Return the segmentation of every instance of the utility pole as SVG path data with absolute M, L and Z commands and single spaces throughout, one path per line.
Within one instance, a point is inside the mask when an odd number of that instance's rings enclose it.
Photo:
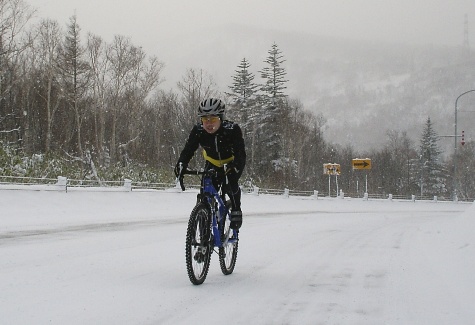
M 455 127 L 454 138 L 454 156 L 453 177 L 453 199 L 454 201 L 458 201 L 457 192 L 457 174 L 456 176 L 457 168 L 457 152 L 458 136 L 459 138 L 457 131 L 457 114 L 458 106 L 457 106 L 459 98 L 468 93 L 473 92 L 475 91 L 475 89 L 471 90 L 469 90 L 461 94 L 456 98 L 455 103 L 455 115 L 454 113 L 455 118 L 454 129 Z

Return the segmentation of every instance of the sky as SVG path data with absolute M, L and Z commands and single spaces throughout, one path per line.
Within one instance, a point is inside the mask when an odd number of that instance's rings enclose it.
M 275 40 L 260 39 L 258 44 L 245 44 L 243 48 L 264 46 L 261 51 L 265 55 L 274 41 L 279 43 L 278 34 L 282 32 L 295 32 L 340 39 L 380 41 L 413 44 L 428 44 L 458 46 L 464 43 L 464 18 L 468 16 L 469 43 L 475 46 L 475 0 L 360 0 L 356 1 L 342 0 L 286 0 L 282 1 L 262 0 L 243 0 L 239 1 L 221 0 L 179 0 L 175 1 L 151 0 L 103 0 L 99 1 L 83 0 L 24 0 L 37 10 L 37 18 L 53 18 L 65 27 L 74 13 L 84 35 L 89 32 L 99 36 L 110 43 L 115 35 L 130 36 L 133 45 L 142 46 L 148 55 L 156 55 L 166 66 L 164 72 L 165 88 L 173 87 L 188 68 L 200 68 L 210 73 L 220 83 L 230 83 L 230 76 L 243 57 L 249 58 L 249 53 L 244 51 L 231 58 L 234 48 L 228 49 L 224 40 L 218 49 L 214 43 L 212 48 L 208 47 L 210 31 L 228 33 L 222 38 L 227 39 L 240 37 L 227 28 L 231 26 L 256 28 L 256 33 L 273 32 Z M 225 71 L 214 71 L 212 62 L 208 62 L 209 51 L 219 52 L 230 68 Z M 251 42 L 243 38 L 242 43 Z M 286 54 L 291 49 L 283 49 Z
M 199 323 L 206 319 L 207 324 L 262 324 L 302 324 L 381 325 L 418 324 L 422 325 L 471 324 L 475 318 L 475 207 L 473 203 L 451 202 L 345 199 L 243 194 L 244 223 L 241 229 L 237 265 L 232 275 L 224 276 L 220 270 L 217 255 L 213 253 L 209 275 L 203 285 L 195 286 L 188 281 L 184 257 L 187 220 L 196 198 L 196 190 L 135 191 L 70 188 L 66 192 L 55 186 L 15 186 L 0 184 L 0 313 L 3 323 L 12 325 L 35 324 L 182 324 Z
M 393 40 L 398 42 L 429 43 L 449 45 L 459 45 L 463 44 L 464 16 L 468 15 L 471 39 L 475 41 L 475 2 L 470 0 L 390 0 L 386 1 L 374 0 L 349 1 L 345 0 L 286 0 L 282 1 L 262 0 L 258 1 L 248 0 L 237 1 L 223 0 L 186 0 L 182 1 L 144 0 L 129 1 L 121 0 L 26 0 L 32 7 L 37 8 L 39 17 L 52 17 L 65 24 L 75 11 L 79 23 L 86 30 L 108 38 L 115 34 L 130 35 L 139 45 L 185 34 L 199 33 L 202 28 L 217 27 L 231 23 L 285 31 L 296 31 L 335 37 L 372 40 Z M 207 35 L 196 35 L 204 40 Z

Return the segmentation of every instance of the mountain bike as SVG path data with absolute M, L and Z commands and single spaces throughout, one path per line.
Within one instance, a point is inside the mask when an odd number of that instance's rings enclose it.
M 197 203 L 190 214 L 186 234 L 186 246 L 185 253 L 187 273 L 190 280 L 194 285 L 200 285 L 205 281 L 210 267 L 211 256 L 214 250 L 218 255 L 221 270 L 224 275 L 230 275 L 234 270 L 237 258 L 238 246 L 238 231 L 230 228 L 230 220 L 231 202 L 225 200 L 225 196 L 222 190 L 221 186 L 217 189 L 213 186 L 212 177 L 217 175 L 215 170 L 198 171 L 185 170 L 183 174 L 202 175 L 201 190 L 197 197 Z M 182 190 L 185 190 L 182 177 L 179 180 Z

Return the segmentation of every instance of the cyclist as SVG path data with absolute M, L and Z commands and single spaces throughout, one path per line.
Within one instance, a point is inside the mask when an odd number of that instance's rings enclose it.
M 217 173 L 213 180 L 213 184 L 216 188 L 220 185 L 222 185 L 223 190 L 230 198 L 232 206 L 231 213 L 231 228 L 236 230 L 240 228 L 242 224 L 241 199 L 241 192 L 238 182 L 246 163 L 246 155 L 244 142 L 241 129 L 238 124 L 224 119 L 225 104 L 222 100 L 214 98 L 209 98 L 204 100 L 199 104 L 198 111 L 200 122 L 193 127 L 185 145 L 180 155 L 175 168 L 175 175 L 179 178 L 183 177 L 183 172 L 187 167 L 196 150 L 201 146 L 203 150 L 203 155 L 206 161 L 205 169 L 215 169 Z

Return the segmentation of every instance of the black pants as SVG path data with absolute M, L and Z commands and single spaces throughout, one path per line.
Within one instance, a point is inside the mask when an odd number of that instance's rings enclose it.
M 227 175 L 224 174 L 224 168 L 220 168 L 213 165 L 207 162 L 205 169 L 215 169 L 218 175 L 212 178 L 213 186 L 217 189 L 222 188 L 223 194 L 227 194 L 231 201 L 233 211 L 237 210 L 241 211 L 241 190 L 238 183 L 240 175 L 233 170 L 229 171 Z

